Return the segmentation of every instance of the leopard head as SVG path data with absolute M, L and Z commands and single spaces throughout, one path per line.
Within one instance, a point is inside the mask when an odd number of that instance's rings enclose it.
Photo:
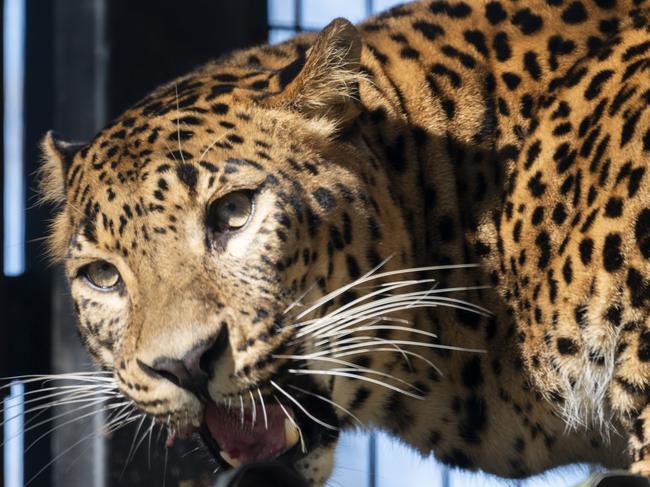
M 99 364 L 113 373 L 120 392 L 141 410 L 169 426 L 175 436 L 198 430 L 215 456 L 233 464 L 294 454 L 326 441 L 330 426 L 338 426 L 337 412 L 328 401 L 344 377 L 308 374 L 310 366 L 322 370 L 338 366 L 334 363 L 303 358 L 328 349 L 318 319 L 356 297 L 349 285 L 393 255 L 405 255 L 407 246 L 402 215 L 390 193 L 388 181 L 357 127 L 364 110 L 358 100 L 362 43 L 356 28 L 339 18 L 315 38 L 306 36 L 289 59 L 270 50 L 247 51 L 204 67 L 158 89 L 123 114 L 87 144 L 68 144 L 48 133 L 43 143 L 45 158 L 41 176 L 44 199 L 61 204 L 53 223 L 50 246 L 53 258 L 64 262 L 84 344 Z

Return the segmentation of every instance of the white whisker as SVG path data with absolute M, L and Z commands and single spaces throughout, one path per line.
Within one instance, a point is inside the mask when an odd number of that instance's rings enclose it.
M 276 395 L 274 394 L 274 398 L 279 405 L 283 412 L 287 418 L 297 430 L 299 434 L 301 445 L 301 449 L 303 453 L 306 453 L 306 447 L 301 429 L 286 409 L 285 407 Z
M 395 275 L 421 272 L 456 269 L 473 268 L 479 267 L 479 264 L 463 264 L 451 265 L 429 266 L 396 270 L 375 274 L 375 272 L 385 265 L 392 256 L 390 256 L 370 271 L 351 283 L 341 287 L 325 296 L 297 316 L 297 319 L 300 319 L 321 306 L 325 303 L 334 299 L 348 290 L 355 287 L 359 284 Z
M 418 388 L 406 381 L 400 378 L 387 373 L 367 368 L 354 363 L 330 357 L 319 356 L 315 357 L 310 355 L 289 355 L 285 356 L 279 356 L 285 358 L 290 358 L 294 360 L 299 360 L 320 362 L 333 363 L 340 365 L 344 365 L 351 368 L 361 373 L 366 373 L 383 377 L 389 378 L 403 384 L 416 390 L 420 390 Z
M 102 433 L 94 431 L 90 434 L 85 436 L 76 442 L 71 445 L 63 451 L 56 456 L 49 462 L 44 466 L 26 482 L 25 487 L 27 487 L 34 480 L 43 472 L 49 467 L 63 456 L 83 442 Z M 119 425 L 118 429 L 129 423 L 125 422 Z M 128 422 L 131 422 L 140 418 L 138 417 L 132 419 Z
M 362 429 L 367 430 L 367 428 L 359 418 L 347 409 L 335 402 L 322 395 L 308 391 L 290 384 L 287 386 L 309 396 L 315 397 L 341 410 L 347 414 L 355 420 Z
M 296 306 L 300 304 L 303 298 L 315 287 L 316 283 L 315 282 L 311 285 L 301 294 L 287 307 L 283 313 L 284 314 L 286 315 L 292 309 Z
M 241 424 L 243 427 L 244 421 L 244 415 L 245 417 L 244 411 L 244 407 L 243 398 L 241 394 L 239 394 L 240 404 L 240 414 Z
M 256 421 L 256 414 L 257 416 L 255 399 L 251 390 L 249 388 L 249 394 L 251 399 L 252 407 L 252 414 L 251 425 L 253 429 L 254 429 Z
M 153 432 L 154 428 L 156 424 L 154 419 L 152 416 L 151 420 L 151 424 L 149 428 L 148 435 L 148 442 L 147 461 L 148 467 L 150 470 L 151 466 L 151 447 Z
M 137 437 L 146 418 L 146 415 L 142 415 L 142 419 L 141 419 L 133 436 L 132 442 L 123 467 L 122 471 L 120 475 L 120 479 L 122 478 L 130 461 L 131 461 L 133 456 L 134 456 L 137 449 L 136 444 Z M 138 447 L 141 443 L 137 443 Z
M 268 420 L 267 413 L 263 397 L 260 388 L 256 386 L 260 401 L 263 413 L 265 427 L 268 431 Z
M 165 448 L 164 464 L 163 473 L 163 482 L 162 487 L 165 487 L 166 485 L 166 478 L 167 480 L 166 474 L 167 470 L 168 458 L 169 448 Z
M 202 153 L 200 157 L 198 163 L 202 162 L 210 150 L 212 150 L 215 145 L 226 138 L 227 134 L 227 133 L 218 137 L 211 143 L 208 146 Z
M 339 428 L 331 425 L 317 418 L 307 411 L 307 409 L 297 400 L 273 381 L 272 379 L 270 382 L 273 387 L 274 387 L 291 401 L 306 415 L 315 422 L 320 425 L 326 428 L 337 431 L 339 430 Z
M 185 164 L 186 162 L 184 158 L 183 151 L 181 146 L 180 127 L 180 114 L 179 103 L 178 86 L 176 82 L 174 86 L 175 88 L 176 101 L 177 123 L 177 135 L 178 147 L 179 153 L 183 163 Z
M 68 425 L 88 417 L 93 416 L 103 411 L 111 410 L 120 406 L 120 404 L 115 404 L 117 405 L 112 405 L 99 409 L 94 410 L 90 412 L 66 421 L 53 427 L 46 432 L 41 435 L 34 440 L 25 448 L 24 453 L 26 453 L 37 443 L 42 439 L 50 435 L 55 431 Z M 103 401 L 99 401 L 89 406 L 94 406 L 101 403 Z M 25 431 L 32 429 L 38 425 L 35 425 L 25 430 Z M 71 412 L 78 412 L 78 410 L 74 410 L 76 411 Z M 66 415 L 69 413 L 65 413 Z
M 299 375 L 323 375 L 344 377 L 361 380 L 381 386 L 403 394 L 416 399 L 423 400 L 423 397 L 387 383 L 369 377 L 361 376 L 351 373 L 339 371 L 327 370 L 317 370 L 309 369 L 305 370 L 295 369 L 289 369 L 287 372 Z
M 27 384 L 36 382 L 40 382 L 44 384 L 54 381 L 70 381 L 85 382 L 102 383 L 113 382 L 113 377 L 95 377 L 94 373 L 65 374 L 33 375 L 35 374 L 7 377 L 1 378 L 2 381 L 18 381 L 23 384 Z M 0 386 L 0 391 L 9 388 L 13 384 L 10 383 Z
M 314 321 L 313 323 L 301 330 L 296 334 L 298 338 L 309 334 L 319 336 L 331 332 L 335 332 L 347 325 L 352 324 L 384 314 L 408 309 L 441 306 L 461 309 L 486 316 L 490 315 L 489 311 L 479 306 L 458 299 L 441 296 L 431 296 L 432 292 L 428 291 L 423 291 L 396 295 L 383 298 L 358 306 L 345 312 L 342 307 L 334 312 Z M 471 288 L 453 288 L 453 290 L 467 290 Z M 432 291 L 435 292 L 446 292 L 446 289 Z M 484 288 L 482 285 L 470 289 Z
M 25 428 L 18 434 L 22 434 L 30 431 L 43 425 L 69 415 L 72 414 L 77 413 L 81 410 L 101 404 L 104 400 L 103 398 L 97 399 L 95 398 L 94 402 L 76 408 L 70 411 L 65 412 L 46 419 L 34 424 L 30 425 L 29 427 Z M 64 422 L 62 426 L 82 418 L 76 418 L 68 422 Z M 0 443 L 0 448 L 6 442 L 14 438 L 12 437 Z M 51 432 L 54 430 L 49 430 L 45 436 Z
M 360 308 L 359 303 L 370 300 L 376 296 L 381 295 L 399 288 L 408 287 L 425 282 L 437 282 L 433 279 L 426 279 L 421 281 L 407 280 L 409 281 L 401 281 L 393 283 L 387 283 L 387 287 L 365 294 L 338 308 L 333 312 L 321 318 L 317 318 L 293 325 L 302 327 L 306 326 L 307 330 L 301 330 L 301 333 L 306 333 L 310 331 L 314 328 L 318 329 L 322 325 L 321 323 L 336 317 L 343 315 L 346 310 L 350 309 L 354 310 Z M 372 301 L 365 305 L 367 307 L 372 307 L 376 301 Z M 299 319 L 302 315 L 302 314 L 297 317 Z
M 398 351 L 393 348 L 375 348 L 371 349 L 364 349 L 336 354 L 331 355 L 336 358 L 347 356 L 354 355 L 371 352 L 373 353 L 378 352 L 390 352 L 394 353 L 396 352 L 409 355 L 418 358 L 426 363 L 437 372 L 440 376 L 444 375 L 440 369 L 432 362 L 420 354 L 414 352 L 409 350 L 402 349 Z
M 92 393 L 86 393 L 82 395 L 74 394 L 69 397 L 57 398 L 59 399 L 35 406 L 34 406 L 16 415 L 8 417 L 7 419 L 0 423 L 0 427 L 7 421 L 11 420 L 20 415 L 28 416 L 37 411 L 45 411 L 57 406 L 93 401 L 99 398 L 107 400 L 118 395 L 116 394 L 108 394 L 102 391 Z M 24 402 L 26 403 L 33 403 L 44 399 L 46 398 L 38 398 Z M 8 407 L 4 412 L 10 411 L 13 407 Z M 33 418 L 32 418 L 26 423 L 29 424 Z M 66 394 L 70 394 L 68 391 Z

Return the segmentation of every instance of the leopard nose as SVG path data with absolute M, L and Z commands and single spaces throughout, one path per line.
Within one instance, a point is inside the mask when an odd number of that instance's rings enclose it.
M 213 365 L 223 353 L 228 343 L 227 328 L 224 326 L 218 336 L 213 339 L 203 342 L 193 348 L 181 359 L 177 359 L 163 356 L 155 359 L 151 366 L 137 359 L 138 366 L 148 375 L 158 378 L 163 378 L 193 393 L 201 400 L 207 400 L 209 396 L 207 386 Z

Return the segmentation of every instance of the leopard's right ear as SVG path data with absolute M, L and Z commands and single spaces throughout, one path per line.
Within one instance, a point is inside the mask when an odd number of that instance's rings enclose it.
M 66 197 L 66 182 L 67 174 L 75 155 L 84 144 L 64 142 L 56 137 L 53 131 L 48 131 L 41 144 L 43 159 L 39 172 L 39 189 L 41 201 L 51 203 L 59 204 L 64 202 Z

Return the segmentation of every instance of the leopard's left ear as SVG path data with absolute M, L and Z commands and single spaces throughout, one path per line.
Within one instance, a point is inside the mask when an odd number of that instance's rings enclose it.
M 339 125 L 344 125 L 359 114 L 359 93 L 360 63 L 362 44 L 359 32 L 354 25 L 344 18 L 337 18 L 325 27 L 307 53 L 279 71 L 278 76 L 281 91 L 268 99 L 267 103 L 296 110 L 310 118 L 324 117 Z
M 39 172 L 39 190 L 41 197 L 41 201 L 58 204 L 65 202 L 66 186 L 66 177 L 75 155 L 84 144 L 64 142 L 56 137 L 52 131 L 48 131 L 41 144 L 43 159 Z

